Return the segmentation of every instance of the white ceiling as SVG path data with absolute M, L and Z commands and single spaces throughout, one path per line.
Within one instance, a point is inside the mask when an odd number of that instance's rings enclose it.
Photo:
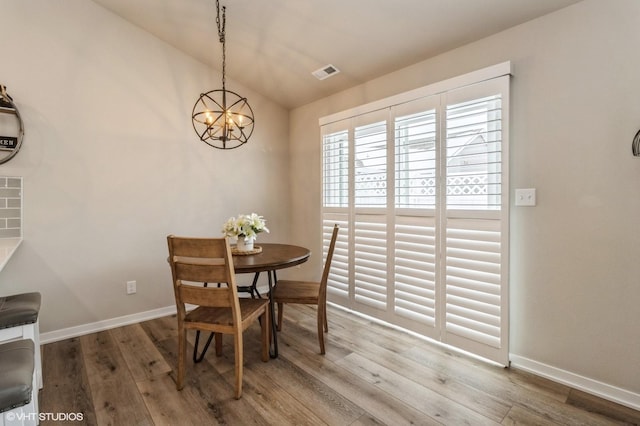
M 287 108 L 296 107 L 364 82 L 575 3 L 581 0 L 221 0 L 221 6 L 227 6 L 227 77 L 260 93 Z M 217 36 L 215 0 L 93 0 L 116 14 L 199 60 L 221 70 L 221 47 Z M 322 81 L 317 80 L 310 73 L 328 64 L 332 64 L 342 72 Z M 230 81 L 226 88 L 234 90 Z M 219 87 L 203 88 L 210 91 Z

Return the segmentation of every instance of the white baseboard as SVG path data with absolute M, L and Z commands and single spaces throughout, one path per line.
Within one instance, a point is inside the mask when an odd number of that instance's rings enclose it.
M 175 314 L 177 306 L 174 305 L 143 312 L 91 323 L 44 333 L 41 334 L 40 339 L 41 344 L 45 344 L 106 330 L 149 320 Z
M 514 368 L 523 370 L 582 391 L 636 410 L 640 410 L 640 394 L 636 393 L 620 388 L 586 377 L 564 370 L 517 355 L 510 354 L 511 366 Z

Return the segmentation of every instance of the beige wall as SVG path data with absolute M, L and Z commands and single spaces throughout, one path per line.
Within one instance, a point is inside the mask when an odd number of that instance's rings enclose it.
M 248 97 L 257 118 L 256 130 L 247 146 L 231 151 L 216 150 L 199 141 L 191 125 L 191 110 L 200 92 L 220 87 L 220 75 L 88 0 L 31 0 L 27 1 L 1 1 L 0 82 L 6 85 L 23 115 L 25 130 L 24 146 L 14 159 L 0 166 L 0 175 L 24 176 L 24 242 L 0 275 L 0 294 L 34 290 L 42 292 L 41 328 L 44 333 L 134 314 L 173 305 L 173 293 L 167 260 L 166 234 L 219 236 L 222 223 L 231 215 L 255 211 L 266 216 L 272 234 L 261 234 L 259 241 L 288 240 L 289 198 L 287 191 L 274 190 L 288 186 L 288 112 L 230 80 L 228 87 Z M 124 293 L 127 280 L 137 280 L 138 293 L 129 297 Z
M 291 241 L 309 246 L 320 254 L 319 117 L 507 60 L 513 62 L 511 155 L 511 187 L 537 187 L 538 207 L 512 209 L 511 351 L 516 358 L 576 374 L 640 394 L 638 311 L 640 304 L 640 160 L 630 157 L 631 139 L 640 126 L 639 2 L 632 0 L 590 0 L 306 106 L 288 113 L 250 90 L 233 85 L 232 89 L 248 96 L 258 119 L 254 136 L 245 148 L 220 152 L 198 141 L 191 128 L 190 111 L 200 91 L 218 88 L 220 75 L 86 0 L 0 1 L 3 35 L 0 39 L 0 83 L 7 85 L 24 117 L 26 132 L 23 149 L 12 161 L 0 166 L 0 175 L 24 176 L 24 243 L 0 275 L 1 293 L 35 290 L 43 292 L 42 331 L 48 332 L 168 306 L 173 303 L 166 258 L 166 233 L 216 235 L 227 216 L 256 210 L 266 216 L 273 233 L 261 236 L 262 241 Z M 315 256 L 296 273 L 308 277 L 319 275 L 321 256 Z M 125 281 L 138 280 L 138 294 L 125 296 Z
M 512 207 L 511 214 L 511 352 L 517 361 L 544 372 L 586 377 L 593 384 L 599 381 L 640 401 L 640 316 L 640 158 L 631 157 L 631 140 L 640 127 L 640 31 L 640 2 L 633 0 L 586 0 L 578 4 L 290 112 L 290 139 L 292 182 L 293 232 L 299 243 L 320 249 L 320 140 L 318 119 L 325 115 L 505 61 L 513 61 L 511 117 L 511 195 L 514 188 L 537 187 L 538 205 L 532 208 Z M 316 275 L 321 263 L 317 257 L 306 273 Z

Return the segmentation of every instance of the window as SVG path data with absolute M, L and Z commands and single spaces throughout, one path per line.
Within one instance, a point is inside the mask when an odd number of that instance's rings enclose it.
M 325 137 L 323 143 L 323 160 L 324 164 L 323 183 L 324 187 L 323 190 L 324 198 L 323 205 L 326 207 L 348 207 L 348 146 L 347 131 L 342 131 Z
M 501 95 L 495 95 L 488 97 L 447 106 L 446 114 L 447 118 L 446 140 L 447 194 L 447 207 L 451 209 L 479 209 L 483 210 L 500 209 L 501 205 L 500 191 L 501 165 L 500 147 L 501 137 Z
M 508 125 L 508 76 L 510 67 L 508 63 L 321 119 L 323 163 L 323 224 L 326 247 L 334 223 L 340 223 L 341 229 L 329 282 L 328 297 L 331 301 L 502 363 L 508 364 Z
M 395 207 L 400 208 L 435 208 L 436 184 L 436 112 L 434 108 L 424 111 L 395 119 L 396 182 L 396 198 Z

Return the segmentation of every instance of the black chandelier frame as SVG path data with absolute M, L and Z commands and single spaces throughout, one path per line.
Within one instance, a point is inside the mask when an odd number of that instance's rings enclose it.
M 194 129 L 200 140 L 215 148 L 222 149 L 233 149 L 245 144 L 253 133 L 255 121 L 253 111 L 246 98 L 232 91 L 226 89 L 226 7 L 222 6 L 222 20 L 221 18 L 219 0 L 216 0 L 216 18 L 219 40 L 222 45 L 222 88 L 202 93 L 194 105 L 192 113 L 192 121 Z

